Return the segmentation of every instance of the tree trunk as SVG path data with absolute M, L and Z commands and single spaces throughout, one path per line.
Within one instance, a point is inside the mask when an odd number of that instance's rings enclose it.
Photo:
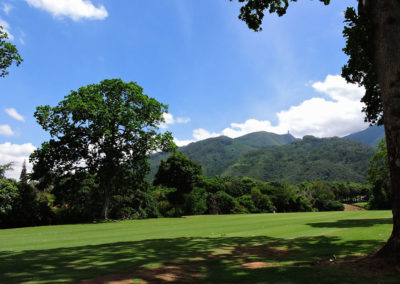
M 381 256 L 393 257 L 400 262 L 400 0 L 359 0 L 361 8 L 365 8 L 372 22 L 372 27 L 371 40 L 375 67 L 378 75 L 378 81 L 381 88 L 381 96 L 383 108 L 383 116 L 385 128 L 391 181 L 391 186 L 393 202 L 393 230 L 389 239 L 385 245 L 376 255 Z
M 104 220 L 108 219 L 108 212 L 111 199 L 111 195 L 110 190 L 111 192 L 109 185 L 107 184 L 105 184 L 104 189 L 104 200 L 101 215 L 102 218 L 104 218 Z

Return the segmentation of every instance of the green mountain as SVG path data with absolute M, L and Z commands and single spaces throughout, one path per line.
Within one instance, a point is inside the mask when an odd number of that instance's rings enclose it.
M 265 181 L 279 181 L 293 183 L 321 180 L 322 181 L 344 181 L 365 182 L 370 159 L 374 152 L 374 149 L 362 143 L 348 139 L 338 138 L 324 138 L 320 139 L 312 136 L 306 136 L 301 140 L 295 141 L 289 144 L 265 149 L 247 152 L 222 172 L 222 175 L 228 175 L 240 177 L 249 177 Z
M 362 131 L 345 136 L 344 138 L 355 140 L 366 144 L 372 146 L 370 147 L 376 148 L 377 145 L 385 136 L 384 126 L 372 126 Z
M 203 174 L 209 177 L 213 177 L 222 173 L 241 156 L 250 151 L 264 149 L 269 147 L 283 145 L 294 141 L 297 139 L 289 134 L 282 135 L 266 132 L 255 132 L 234 139 L 224 136 L 199 141 L 179 148 L 179 151 L 183 153 L 193 160 L 201 164 L 203 169 Z M 166 160 L 170 154 L 168 153 L 159 153 L 152 156 L 150 160 L 150 166 L 151 170 L 149 176 L 151 180 L 153 178 L 157 170 L 161 160 Z

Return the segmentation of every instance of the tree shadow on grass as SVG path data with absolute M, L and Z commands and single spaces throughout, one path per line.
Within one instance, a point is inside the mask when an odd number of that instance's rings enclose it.
M 157 282 L 199 282 L 280 283 L 284 282 L 295 283 L 329 283 L 333 282 L 348 283 L 349 277 L 341 268 L 340 272 L 333 266 L 312 266 L 313 262 L 330 259 L 333 255 L 350 257 L 362 254 L 367 254 L 373 251 L 384 243 L 375 240 L 342 242 L 338 237 L 330 237 L 322 236 L 291 239 L 272 238 L 263 236 L 250 237 L 188 238 L 164 239 L 154 239 L 132 242 L 122 242 L 99 245 L 43 250 L 34 250 L 18 252 L 3 251 L 0 255 L 0 283 L 45 282 L 49 283 L 87 279 L 105 275 L 110 276 L 97 278 L 85 283 L 104 283 L 114 280 L 141 279 L 151 283 Z
M 334 222 L 325 222 L 311 223 L 305 224 L 313 227 L 334 228 L 345 228 L 366 227 L 371 227 L 377 225 L 389 224 L 393 224 L 393 222 L 392 218 L 377 218 L 375 219 L 346 219 L 338 220 Z

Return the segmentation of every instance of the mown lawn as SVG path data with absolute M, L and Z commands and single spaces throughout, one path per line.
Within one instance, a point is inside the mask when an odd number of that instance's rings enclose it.
M 178 282 L 295 283 L 398 283 L 400 275 L 396 270 L 385 269 L 381 271 L 378 267 L 362 267 L 342 260 L 359 258 L 376 250 L 386 241 L 391 231 L 391 211 L 353 211 L 339 212 L 198 216 L 103 223 L 25 228 L 0 230 L 0 283 L 39 282 L 50 283 L 94 278 L 99 282 L 131 279 L 133 283 L 142 281 L 155 282 L 171 281 Z M 112 275 L 105 278 L 95 278 L 105 275 Z

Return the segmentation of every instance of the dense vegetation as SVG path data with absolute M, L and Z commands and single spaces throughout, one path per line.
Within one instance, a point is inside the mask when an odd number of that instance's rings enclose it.
M 386 195 L 388 172 L 384 149 L 379 149 L 370 162 L 369 179 L 371 185 L 344 181 L 307 180 L 304 176 L 300 182 L 289 183 L 280 180 L 267 182 L 247 177 L 217 176 L 213 178 L 202 176 L 201 166 L 181 153 L 177 153 L 162 161 L 153 184 L 143 179 L 139 184 L 135 176 L 127 174 L 111 194 L 109 208 L 109 219 L 129 219 L 179 216 L 184 215 L 291 212 L 343 210 L 343 203 L 369 202 L 368 208 L 386 208 L 391 196 Z M 4 172 L 8 169 L 8 165 L 0 167 L 2 175 L 0 193 L 1 204 L 0 227 L 9 227 L 48 224 L 75 223 L 99 219 L 99 212 L 104 200 L 96 174 L 81 170 L 71 175 L 55 176 L 47 188 L 41 188 L 42 184 L 30 181 L 24 165 L 19 183 L 4 178 Z M 271 165 L 279 166 L 286 165 L 285 176 L 290 177 L 292 168 L 286 163 L 290 161 L 294 165 L 294 157 L 301 163 L 318 169 L 318 157 L 324 157 L 333 161 L 336 167 L 345 162 L 357 165 L 357 161 L 368 151 L 374 151 L 355 141 L 340 138 L 320 139 L 309 136 L 282 146 L 253 151 L 243 156 L 250 162 L 259 159 L 275 161 Z
M 302 140 L 295 140 L 291 135 L 277 136 L 285 139 L 279 140 L 279 146 L 271 143 L 270 133 L 264 132 L 258 132 L 234 139 L 219 137 L 197 142 L 178 149 L 194 161 L 202 165 L 205 176 L 210 177 L 217 175 L 239 177 L 249 177 L 264 181 L 276 181 L 294 183 L 306 181 L 335 181 L 366 182 L 366 174 L 370 159 L 374 152 L 373 148 L 354 140 L 341 138 L 327 138 L 321 139 L 306 135 Z M 165 159 L 169 154 L 155 154 L 150 160 L 153 170 L 159 165 L 161 159 Z
M 217 175 L 221 175 L 225 169 L 231 165 L 240 157 L 249 151 L 262 149 L 273 146 L 277 146 L 286 144 L 296 140 L 291 134 L 280 135 L 266 132 L 255 132 L 234 139 L 224 136 L 199 141 L 180 148 L 178 150 L 188 156 L 188 157 L 202 166 L 204 175 L 209 177 L 213 177 Z M 153 178 L 160 164 L 160 161 L 167 158 L 170 154 L 166 153 L 159 153 L 152 156 L 150 161 L 151 169 L 149 177 Z
M 302 140 L 278 147 L 274 147 L 262 150 L 254 151 L 247 153 L 241 157 L 222 174 L 242 177 L 245 176 L 267 181 L 279 181 L 293 183 L 298 183 L 304 181 L 341 181 L 366 182 L 366 172 L 369 165 L 369 158 L 375 153 L 373 149 L 358 142 L 340 138 L 325 138 L 321 139 L 310 136 L 305 136 Z

